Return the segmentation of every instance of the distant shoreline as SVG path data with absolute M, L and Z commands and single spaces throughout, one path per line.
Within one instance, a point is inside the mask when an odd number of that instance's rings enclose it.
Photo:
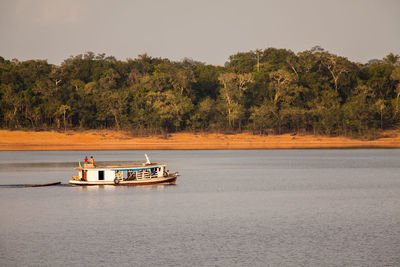
M 261 136 L 247 133 L 233 134 L 222 134 L 210 133 L 206 134 L 184 133 L 169 134 L 167 139 L 159 136 L 143 137 L 131 137 L 128 132 L 123 131 L 101 130 L 91 130 L 79 132 L 72 131 L 68 131 L 64 133 L 52 131 L 43 131 L 39 132 L 29 131 L 18 131 L 0 130 L 0 151 L 31 150 L 169 150 L 234 149 L 317 149 L 340 148 L 400 148 L 400 131 L 394 131 L 384 132 L 387 137 L 369 141 L 358 140 L 342 137 L 333 137 L 306 135 L 302 136 L 293 136 L 289 134 Z

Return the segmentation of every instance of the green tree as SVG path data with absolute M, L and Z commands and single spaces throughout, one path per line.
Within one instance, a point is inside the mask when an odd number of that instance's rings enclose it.
M 57 113 L 58 114 L 63 115 L 63 119 L 64 131 L 66 131 L 66 118 L 67 110 L 68 112 L 71 108 L 70 106 L 66 105 L 61 105 L 58 110 Z
M 185 120 L 188 116 L 189 112 L 193 109 L 193 104 L 189 98 L 181 95 L 170 90 L 165 92 L 159 93 L 155 93 L 148 95 L 154 99 L 152 105 L 155 111 L 156 110 L 164 129 L 169 130 L 173 127 L 177 131 L 181 129 Z
M 219 77 L 219 81 L 223 86 L 220 90 L 221 102 L 221 106 L 226 113 L 228 124 L 229 129 L 235 129 L 235 121 L 238 121 L 239 130 L 241 127 L 241 120 L 244 114 L 243 99 L 244 92 L 253 81 L 252 75 L 250 74 L 223 73 Z

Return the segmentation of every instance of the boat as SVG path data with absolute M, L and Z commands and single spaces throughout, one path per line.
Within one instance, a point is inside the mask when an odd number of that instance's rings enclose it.
M 73 185 L 81 186 L 92 185 L 142 185 L 165 184 L 175 184 L 178 176 L 179 176 L 178 172 L 170 173 L 165 164 L 151 163 L 147 155 L 145 155 L 147 162 L 140 164 L 112 166 L 101 166 L 94 163 L 94 162 L 82 165 L 79 162 L 79 167 L 75 168 L 78 172 L 78 175 L 73 176 L 69 183 Z

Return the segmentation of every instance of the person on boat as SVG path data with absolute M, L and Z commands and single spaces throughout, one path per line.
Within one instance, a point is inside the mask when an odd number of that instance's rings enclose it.
M 84 164 L 88 164 L 89 162 L 88 161 L 88 157 L 86 156 L 85 155 Z
M 115 173 L 115 178 L 119 180 L 120 178 L 121 180 L 122 173 L 121 175 L 120 171 L 116 170 Z
M 93 167 L 97 167 L 96 163 L 95 165 L 95 161 L 93 157 L 94 156 L 91 156 L 90 161 L 90 162 L 89 166 Z

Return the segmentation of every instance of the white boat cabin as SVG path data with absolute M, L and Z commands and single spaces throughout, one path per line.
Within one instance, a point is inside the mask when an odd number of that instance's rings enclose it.
M 82 167 L 77 168 L 79 171 L 79 180 L 84 181 L 92 182 L 103 181 L 111 181 L 115 182 L 122 181 L 128 181 L 146 179 L 157 178 L 161 178 L 169 175 L 165 169 L 166 165 L 154 164 L 135 165 L 121 166 L 94 166 L 91 164 L 86 164 Z

